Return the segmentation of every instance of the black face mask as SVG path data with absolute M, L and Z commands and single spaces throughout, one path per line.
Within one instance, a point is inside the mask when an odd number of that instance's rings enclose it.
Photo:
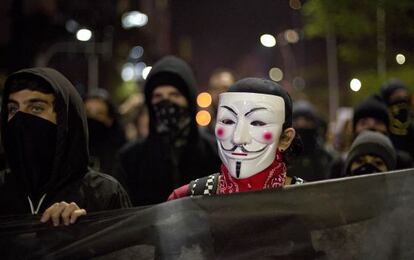
M 312 128 L 297 128 L 296 131 L 299 135 L 303 144 L 303 153 L 308 154 L 314 152 L 317 146 L 317 130 Z
M 390 132 L 395 135 L 405 135 L 409 132 L 408 131 L 407 129 L 410 123 L 410 107 L 411 105 L 408 99 L 405 98 L 394 101 L 393 103 L 389 104 L 390 124 Z
M 364 164 L 357 168 L 352 171 L 351 170 L 351 175 L 362 175 L 364 174 L 377 173 L 382 171 L 373 165 L 368 163 L 366 164 Z
M 167 134 L 171 136 L 175 136 L 178 134 L 188 126 L 190 121 L 189 109 L 185 107 L 182 107 L 168 100 L 164 100 L 154 105 L 154 108 L 156 124 L 157 133 L 162 134 Z
M 57 127 L 54 123 L 36 116 L 21 112 L 17 112 L 13 117 L 6 125 L 6 139 L 4 143 L 6 153 L 11 171 L 19 180 L 23 182 L 30 196 L 35 198 L 42 196 L 46 192 L 45 188 L 51 177 L 54 161 L 56 146 Z
M 108 127 L 103 123 L 95 119 L 89 118 L 87 118 L 88 123 L 88 127 L 90 144 L 93 145 L 97 143 L 98 142 L 104 142 L 109 136 L 110 132 L 110 128 Z

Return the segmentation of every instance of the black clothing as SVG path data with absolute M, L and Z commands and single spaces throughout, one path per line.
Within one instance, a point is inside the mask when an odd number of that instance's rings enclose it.
M 114 179 L 96 172 L 91 172 L 88 168 L 88 131 L 85 111 L 82 100 L 73 85 L 61 74 L 55 70 L 48 68 L 31 68 L 14 73 L 5 81 L 4 97 L 1 114 L 1 133 L 3 142 L 12 135 L 8 128 L 13 119 L 8 122 L 8 115 L 7 100 L 12 90 L 12 81 L 17 78 L 23 78 L 28 75 L 42 78 L 48 82 L 53 89 L 55 98 L 54 107 L 56 114 L 56 138 L 55 147 L 49 147 L 53 144 L 45 144 L 44 149 L 55 149 L 53 161 L 49 178 L 37 187 L 30 187 L 27 183 L 25 175 L 30 173 L 23 167 L 19 168 L 17 163 L 10 163 L 18 158 L 13 155 L 6 144 L 4 149 L 9 162 L 10 171 L 2 172 L 0 180 L 0 215 L 30 213 L 29 203 L 35 205 L 42 201 L 39 212 L 43 211 L 54 203 L 62 201 L 73 202 L 84 208 L 89 212 L 97 210 L 105 210 L 128 207 L 130 203 L 127 195 L 120 184 Z M 29 196 L 31 191 L 37 194 L 36 198 Z M 23 160 L 19 163 L 24 166 L 27 162 Z M 31 127 L 28 127 L 27 131 L 32 131 Z
M 310 153 L 306 153 L 289 159 L 288 163 L 288 167 L 287 174 L 292 177 L 296 176 L 303 179 L 308 182 L 313 181 L 323 180 L 329 178 L 331 174 L 331 169 L 334 158 L 324 149 L 318 146 Z
M 219 170 L 220 161 L 216 149 L 216 143 L 201 133 L 198 128 L 195 120 L 196 110 L 196 94 L 195 81 L 191 70 L 185 62 L 172 56 L 168 56 L 156 63 L 150 73 L 145 86 L 145 96 L 150 118 L 149 125 L 150 130 L 148 138 L 142 141 L 136 141 L 127 145 L 120 151 L 118 175 L 128 189 L 132 201 L 135 206 L 153 204 L 166 201 L 170 193 L 176 188 L 188 183 L 192 180 L 208 175 Z M 180 134 L 170 135 L 171 131 L 167 133 L 157 130 L 157 116 L 151 101 L 152 93 L 159 84 L 175 86 L 186 98 L 188 102 L 189 122 Z

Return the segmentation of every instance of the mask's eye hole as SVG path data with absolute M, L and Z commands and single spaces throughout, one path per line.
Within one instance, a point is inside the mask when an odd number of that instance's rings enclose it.
M 231 119 L 224 119 L 220 121 L 223 122 L 221 123 L 228 125 L 232 125 L 236 123 Z
M 252 124 L 250 125 L 255 126 L 262 126 L 266 125 L 266 123 L 258 120 L 256 120 L 250 123 Z

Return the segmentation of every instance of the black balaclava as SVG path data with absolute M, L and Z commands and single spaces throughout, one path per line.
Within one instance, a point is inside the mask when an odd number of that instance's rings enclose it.
M 160 135 L 167 138 L 164 139 L 179 145 L 189 138 L 186 137 L 197 135 L 197 126 L 195 120 L 196 109 L 195 96 L 195 81 L 193 73 L 190 67 L 182 60 L 173 56 L 166 56 L 154 65 L 147 79 L 144 90 L 146 103 L 149 111 L 150 121 L 150 136 L 155 135 Z M 170 85 L 176 88 L 188 100 L 188 107 L 182 107 L 167 100 L 162 101 L 156 104 L 151 104 L 152 94 L 157 87 L 162 85 Z
M 369 97 L 356 106 L 354 110 L 353 121 L 353 129 L 355 133 L 355 131 L 356 125 L 360 119 L 367 118 L 373 118 L 381 122 L 383 122 L 388 128 L 389 122 L 389 117 L 388 113 L 387 108 L 383 103 L 372 97 Z M 374 129 L 369 129 L 374 131 L 376 130 Z
M 409 91 L 402 81 L 394 79 L 384 83 L 381 88 L 381 95 L 383 99 L 387 104 L 390 118 L 389 131 L 394 135 L 400 136 L 404 136 L 408 134 L 408 128 L 411 122 L 410 118 L 411 106 L 411 102 L 410 97 L 406 97 L 397 99 L 391 101 L 391 95 L 397 90 L 403 89 L 409 93 Z
M 2 140 L 11 169 L 10 182 L 18 182 L 15 188 L 28 195 L 40 196 L 46 193 L 46 201 L 60 192 L 62 188 L 72 182 L 81 180 L 88 170 L 88 134 L 86 116 L 82 100 L 77 91 L 67 78 L 57 71 L 50 68 L 31 68 L 19 71 L 9 76 L 4 84 L 4 93 L 1 114 L 1 130 Z M 12 119 L 8 122 L 8 109 L 7 104 L 10 93 L 16 92 L 25 89 L 36 90 L 42 92 L 46 87 L 46 93 L 51 93 L 55 96 L 54 107 L 56 114 L 56 125 L 46 120 L 20 112 L 16 113 Z M 30 78 L 42 82 L 41 89 L 34 89 L 24 84 L 16 88 L 16 81 Z M 28 174 L 36 174 L 36 177 L 27 178 Z M 50 163 L 43 163 L 50 160 Z
M 360 133 L 354 141 L 351 146 L 350 151 L 347 157 L 345 164 L 345 172 L 347 176 L 354 175 L 372 173 L 380 171 L 374 165 L 367 163 L 362 164 L 360 167 L 351 172 L 351 166 L 353 162 L 362 156 L 369 155 L 377 157 L 381 159 L 385 162 L 388 171 L 395 169 L 396 165 L 396 152 L 389 138 L 383 134 L 376 132 L 367 130 Z

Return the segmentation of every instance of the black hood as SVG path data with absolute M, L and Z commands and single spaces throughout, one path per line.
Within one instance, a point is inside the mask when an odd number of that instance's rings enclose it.
M 35 76 L 47 81 L 53 89 L 55 97 L 55 102 L 54 106 L 57 117 L 57 138 L 55 158 L 51 177 L 46 187 L 46 191 L 48 194 L 56 192 L 63 186 L 73 181 L 82 179 L 88 170 L 88 132 L 86 116 L 82 99 L 75 88 L 68 79 L 56 70 L 49 68 L 32 68 L 19 71 L 9 76 L 5 83 L 1 114 L 1 136 L 4 141 L 6 134 L 6 127 L 8 115 L 7 106 L 12 79 L 24 78 L 28 76 Z
M 150 119 L 149 126 L 150 124 L 150 135 L 156 132 L 154 112 L 151 102 L 152 93 L 156 87 L 165 84 L 172 85 L 178 89 L 187 99 L 191 116 L 191 126 L 193 134 L 197 128 L 195 118 L 197 110 L 196 101 L 196 84 L 193 72 L 187 63 L 180 59 L 174 56 L 166 56 L 157 62 L 153 67 L 147 78 L 144 88 L 145 97 L 145 101 L 149 111 Z

